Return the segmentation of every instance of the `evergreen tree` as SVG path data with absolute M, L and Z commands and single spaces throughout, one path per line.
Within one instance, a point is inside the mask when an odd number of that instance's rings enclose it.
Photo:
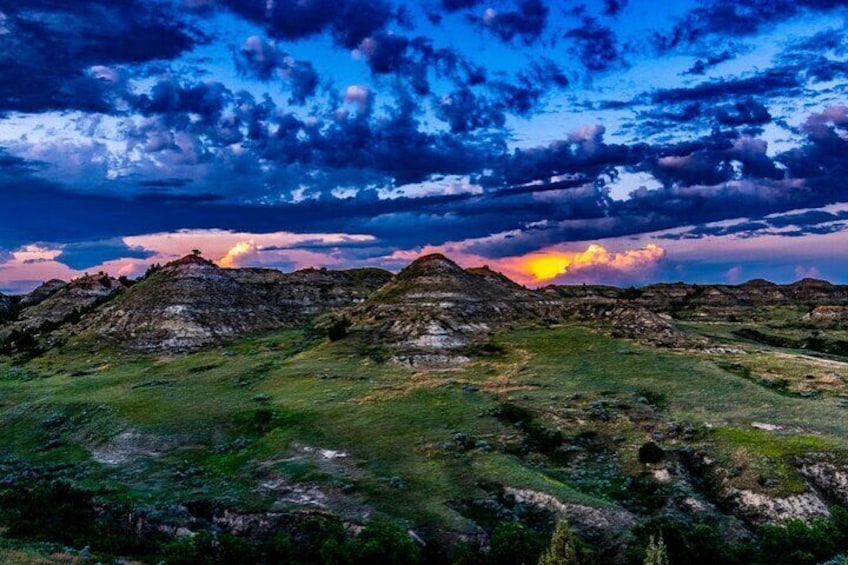
M 646 551 L 646 558 L 643 565 L 669 565 L 667 549 L 661 534 L 660 533 L 658 541 L 654 536 L 651 536 L 649 544 Z
M 549 548 L 543 554 L 539 561 L 539 565 L 579 565 L 580 561 L 578 555 L 575 537 L 566 520 L 563 519 L 558 522 L 552 537 Z

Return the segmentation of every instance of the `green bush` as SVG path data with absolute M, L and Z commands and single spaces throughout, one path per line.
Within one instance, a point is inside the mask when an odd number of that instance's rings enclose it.
M 725 541 L 716 527 L 708 523 L 684 524 L 665 519 L 652 520 L 634 528 L 633 533 L 636 539 L 627 550 L 626 562 L 632 565 L 642 565 L 647 557 L 647 551 L 651 538 L 664 540 L 669 563 L 685 563 L 695 565 L 713 565 L 718 562 L 724 565 L 749 565 L 755 561 L 752 548 L 747 545 L 732 546 Z
M 493 534 L 490 541 L 491 548 L 488 557 L 488 563 L 495 565 L 536 565 L 546 545 L 539 535 L 522 525 L 515 523 L 506 523 L 498 527 Z
M 200 550 L 194 539 L 190 537 L 177 538 L 163 545 L 160 550 L 159 555 L 160 562 L 166 565 L 196 565 L 205 563 L 201 555 Z
M 837 544 L 841 536 L 833 521 L 823 520 L 818 520 L 808 523 L 798 520 L 790 520 L 784 524 L 764 526 L 761 530 L 761 540 L 760 550 L 762 562 L 774 565 L 813 565 L 826 560 L 835 555 L 840 548 Z
M 353 564 L 371 565 L 378 563 L 413 565 L 420 562 L 421 552 L 420 546 L 410 537 L 406 531 L 397 525 L 387 521 L 375 520 L 368 524 L 351 543 L 351 555 Z
M 92 543 L 96 538 L 95 516 L 91 493 L 77 488 L 65 481 L 52 481 L 29 486 L 18 483 L 8 490 L 0 492 L 0 507 L 7 530 L 6 536 L 54 542 L 81 547 Z
M 312 517 L 300 522 L 292 533 L 292 540 L 296 547 L 298 554 L 303 562 L 315 562 L 319 560 L 322 548 L 328 544 L 332 546 L 345 544 L 347 536 L 344 526 L 339 518 L 327 516 L 328 517 Z

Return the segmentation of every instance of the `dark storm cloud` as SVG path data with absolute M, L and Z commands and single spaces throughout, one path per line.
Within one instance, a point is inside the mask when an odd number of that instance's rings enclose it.
M 600 126 L 592 126 L 575 132 L 567 139 L 553 143 L 546 147 L 526 149 L 516 149 L 492 176 L 483 180 L 490 185 L 518 185 L 535 181 L 549 181 L 551 177 L 565 175 L 579 175 L 592 181 L 604 175 L 609 175 L 611 170 L 618 166 L 635 165 L 643 160 L 649 152 L 649 147 L 645 145 L 637 145 L 605 144 L 603 137 L 606 130 Z
M 494 230 L 519 228 L 524 219 L 508 213 L 516 208 L 517 202 L 507 197 L 481 207 L 476 196 L 469 194 L 383 200 L 372 197 L 343 198 L 325 197 L 296 204 L 257 205 L 143 198 L 126 198 L 112 194 L 85 194 L 24 174 L 6 174 L 0 170 L 0 193 L 6 213 L 21 219 L 17 223 L 0 223 L 0 247 L 12 249 L 33 241 L 59 241 L 67 243 L 110 240 L 119 237 L 185 229 L 207 229 L 225 227 L 233 230 L 257 233 L 280 231 L 341 231 L 351 233 L 371 233 L 396 247 L 421 244 L 421 236 L 437 222 L 440 226 L 438 233 L 431 231 L 428 239 L 437 244 L 453 239 L 484 236 Z M 550 203 L 534 203 L 519 195 L 519 202 L 526 202 L 526 212 L 534 217 L 550 214 L 557 207 Z M 42 210 L 39 214 L 26 213 L 33 209 Z M 26 192 L 19 189 L 23 182 L 27 185 Z
M 720 124 L 729 126 L 752 125 L 761 125 L 766 124 L 772 121 L 772 116 L 764 105 L 750 98 L 729 105 L 720 107 L 716 111 L 716 119 Z
M 785 174 L 767 154 L 767 143 L 761 140 L 748 137 L 741 137 L 734 134 L 717 132 L 709 137 L 690 143 L 680 143 L 669 146 L 658 146 L 651 148 L 652 156 L 641 163 L 639 169 L 648 171 L 666 186 L 715 185 L 733 180 L 739 180 L 751 178 L 779 180 L 784 178 Z
M 179 188 L 183 188 L 189 185 L 193 182 L 192 179 L 180 178 L 169 178 L 171 179 L 151 180 L 145 180 L 138 183 L 141 186 L 156 189 Z
M 76 270 L 85 270 L 102 264 L 108 261 L 124 258 L 130 258 L 147 259 L 156 253 L 137 246 L 129 247 L 120 237 L 102 241 L 73 243 L 64 246 L 61 253 L 54 260 Z
M 848 211 L 842 211 L 835 213 L 819 210 L 813 210 L 811 211 L 782 215 L 768 218 L 767 220 L 770 225 L 776 228 L 782 228 L 790 226 L 797 226 L 799 227 L 812 226 L 844 220 L 848 220 Z
M 845 231 L 846 225 L 841 223 L 826 226 L 810 227 L 784 232 L 780 232 L 776 234 L 785 237 L 803 237 L 811 235 L 825 235 Z
M 193 114 L 207 121 L 212 121 L 218 119 L 223 111 L 231 103 L 232 93 L 223 84 L 216 82 L 206 82 L 184 85 L 173 79 L 164 79 L 156 83 L 149 94 L 143 94 L 135 100 L 135 105 L 140 112 L 145 115 L 161 115 L 175 117 Z
M 733 59 L 737 56 L 736 53 L 729 50 L 726 50 L 718 54 L 706 56 L 706 58 L 698 59 L 686 73 L 686 74 L 697 75 L 702 75 L 706 73 L 706 71 L 716 66 Z
M 271 4 L 265 0 L 222 0 L 223 4 L 236 13 L 247 19 L 263 25 L 272 36 L 282 39 L 297 40 L 329 31 L 338 44 L 349 49 L 355 48 L 365 39 L 386 26 L 396 15 L 391 5 L 387 2 L 380 0 L 277 0 Z
M 481 3 L 481 0 L 441 0 L 441 5 L 447 12 L 452 12 L 460 10 L 469 9 L 474 7 Z
M 636 190 L 628 201 L 612 202 L 601 208 L 605 214 L 596 218 L 567 218 L 541 223 L 535 228 L 523 230 L 506 238 L 490 238 L 470 245 L 468 251 L 492 258 L 520 255 L 565 241 L 581 241 L 625 236 L 726 220 L 743 216 L 758 216 L 810 206 L 821 206 L 846 197 L 846 187 L 832 187 L 828 190 L 812 192 L 801 182 L 760 180 L 756 181 L 733 181 L 712 186 L 696 185 L 684 187 L 680 186 L 652 190 L 642 189 Z M 823 226 L 819 232 L 832 230 Z
M 843 211 L 832 213 L 821 210 L 813 210 L 805 212 L 771 216 L 755 221 L 746 221 L 725 226 L 716 226 L 700 225 L 684 232 L 661 234 L 657 239 L 676 240 L 701 239 L 707 236 L 721 237 L 732 235 L 745 238 L 756 237 L 760 235 L 774 235 L 786 237 L 801 237 L 807 235 L 821 235 L 843 231 L 846 227 L 844 220 L 848 219 L 848 212 Z M 791 227 L 796 229 L 786 230 Z
M 543 103 L 546 97 L 551 93 L 558 90 L 564 90 L 569 86 L 570 82 L 564 71 L 551 59 L 543 57 L 531 62 L 526 69 L 518 72 L 513 81 L 499 80 L 489 82 L 489 88 L 496 105 L 501 111 L 515 115 L 527 117 L 543 109 Z
M 497 136 L 453 135 L 447 132 L 425 132 L 418 120 L 416 102 L 409 93 L 399 92 L 400 100 L 396 106 L 388 108 L 386 115 L 375 117 L 368 112 L 335 115 L 331 120 L 304 120 L 291 113 L 272 112 L 269 120 L 274 127 L 257 127 L 248 146 L 258 157 L 275 165 L 279 173 L 283 173 L 296 185 L 304 182 L 315 192 L 329 191 L 337 186 L 334 182 L 345 181 L 339 175 L 359 178 L 353 187 L 375 183 L 381 186 L 423 181 L 434 175 L 470 174 L 482 169 L 496 152 L 502 151 L 502 139 Z
M 517 0 L 516 10 L 488 13 L 482 20 L 482 25 L 493 33 L 504 42 L 510 42 L 517 38 L 521 39 L 525 44 L 530 44 L 538 40 L 546 28 L 550 9 L 540 0 Z
M 716 37 L 731 38 L 751 36 L 770 24 L 786 21 L 804 11 L 827 11 L 845 6 L 844 0 L 715 0 L 709 1 L 701 0 L 700 5 L 687 13 L 668 33 L 657 33 L 654 41 L 662 51 Z
M 776 99 L 803 95 L 809 79 L 819 81 L 811 74 L 817 72 L 815 65 L 807 66 L 793 64 L 777 66 L 749 76 L 715 79 L 684 87 L 654 90 L 641 95 L 624 104 L 624 108 L 644 108 L 637 113 L 638 120 L 634 124 L 642 131 L 657 134 L 666 132 L 678 125 L 697 131 L 726 127 L 737 128 L 750 135 L 759 134 L 762 126 L 773 121 L 774 117 L 764 102 Z
M 341 2 L 335 1 L 333 11 L 335 15 L 332 27 L 333 36 L 340 44 L 348 48 L 354 48 L 364 39 L 372 35 L 378 30 L 383 29 L 396 15 L 392 7 L 388 2 L 381 0 L 346 0 Z
M 0 147 L 0 175 L 13 177 L 18 176 L 24 177 L 43 168 L 44 164 L 32 161 L 16 156 L 9 154 L 6 149 Z
M 61 157 L 17 145 L 20 155 L 51 155 L 51 165 L 0 154 L 0 201 L 12 222 L 0 222 L 0 251 L 36 241 L 51 241 L 64 249 L 58 260 L 80 270 L 118 257 L 149 257 L 148 250 L 127 247 L 122 236 L 183 229 L 222 228 L 251 232 L 330 231 L 373 234 L 379 241 L 352 247 L 350 253 L 380 255 L 394 249 L 480 238 L 473 250 L 492 256 L 515 254 L 566 241 L 621 236 L 694 225 L 687 237 L 750 235 L 780 229 L 788 236 L 842 230 L 843 213 L 785 214 L 792 210 L 848 201 L 848 110 L 837 106 L 813 115 L 792 131 L 804 140 L 794 149 L 773 155 L 759 136 L 764 124 L 798 123 L 781 114 L 785 97 L 806 95 L 811 83 L 838 95 L 848 73 L 842 36 L 836 31 L 793 44 L 765 71 L 647 92 L 632 100 L 595 103 L 592 109 L 642 111 L 633 122 L 633 142 L 611 137 L 587 115 L 588 125 L 541 147 L 521 147 L 521 128 L 513 140 L 512 117 L 529 118 L 547 110 L 553 94 L 627 64 L 623 55 L 629 43 L 613 18 L 626 6 L 625 0 L 608 0 L 593 13 L 570 11 L 562 27 L 547 20 L 561 15 L 539 0 L 508 0 L 487 4 L 474 0 L 441 0 L 428 3 L 449 21 L 488 31 L 482 41 L 503 41 L 496 50 L 521 50 L 529 62 L 507 71 L 490 66 L 466 45 L 446 49 L 414 27 L 409 15 L 389 2 L 357 0 L 193 0 L 192 11 L 178 11 L 182 3 L 163 0 L 0 1 L 10 33 L 0 35 L 0 65 L 10 73 L 0 84 L 0 111 L 80 110 L 120 114 L 118 128 L 128 159 L 104 151 L 101 161 L 69 141 Z M 826 9 L 828 2 L 801 1 L 799 9 L 782 2 L 718 1 L 692 11 L 660 44 L 665 50 L 686 43 L 694 63 L 688 74 L 702 75 L 747 49 L 724 41 L 785 17 L 770 10 Z M 262 28 L 245 33 L 246 22 L 239 22 L 232 54 L 246 88 L 284 88 L 289 104 L 181 69 L 185 54 L 205 38 L 196 29 L 216 10 L 241 16 Z M 300 47 L 284 43 L 321 34 L 346 61 L 356 49 L 355 71 L 363 84 L 333 86 L 310 62 L 289 56 Z M 650 177 L 663 187 L 637 190 L 626 201 L 611 200 L 608 187 L 628 172 Z M 73 170 L 73 163 L 103 162 L 101 179 L 65 179 L 55 171 Z M 455 176 L 461 193 L 422 197 L 411 184 L 424 182 L 421 193 L 449 184 Z M 734 226 L 715 228 L 705 223 L 753 217 Z M 556 61 L 542 55 L 558 39 Z M 683 130 L 690 136 L 671 142 Z
M 582 20 L 581 26 L 570 30 L 565 33 L 565 38 L 569 39 L 575 43 L 576 52 L 585 68 L 593 72 L 606 71 L 618 65 L 623 64 L 622 55 L 616 34 L 608 27 L 601 24 L 594 18 L 587 17 Z
M 664 240 L 693 240 L 702 239 L 705 237 L 718 237 L 735 236 L 743 238 L 753 237 L 758 234 L 768 229 L 768 225 L 761 222 L 743 222 L 729 226 L 708 226 L 702 225 L 681 233 L 670 233 L 657 236 L 657 239 Z
M 652 98 L 653 103 L 659 105 L 674 104 L 698 101 L 712 102 L 725 100 L 729 97 L 780 95 L 789 95 L 799 93 L 802 82 L 795 68 L 774 68 L 749 77 L 718 80 L 704 82 L 692 87 L 684 87 L 658 90 L 653 93 Z
M 305 104 L 308 99 L 315 95 L 320 82 L 320 77 L 311 62 L 296 60 L 273 44 L 253 35 L 234 53 L 237 68 L 242 74 L 264 81 L 275 79 L 285 80 L 289 85 L 291 93 L 290 103 L 301 105 Z
M 235 60 L 237 69 L 244 74 L 264 81 L 268 81 L 274 78 L 279 78 L 279 72 L 287 67 L 286 60 L 287 54 L 277 48 L 277 46 L 256 36 L 251 36 L 235 53 Z
M 789 53 L 796 53 L 799 51 L 804 51 L 816 53 L 822 53 L 832 51 L 837 55 L 841 55 L 845 53 L 848 46 L 846 42 L 845 30 L 839 29 L 828 29 L 809 37 L 794 41 L 789 48 Z
M 410 43 L 407 38 L 399 35 L 381 33 L 369 38 L 363 43 L 362 48 L 371 71 L 376 74 L 398 73 L 407 62 L 406 53 Z
M 449 124 L 452 133 L 464 133 L 483 128 L 500 128 L 504 126 L 506 119 L 504 112 L 487 99 L 481 99 L 468 88 L 464 88 L 454 92 L 442 99 L 435 110 L 437 118 Z
M 456 119 L 444 116 L 454 129 L 464 131 L 481 127 L 488 123 L 503 123 L 497 116 L 508 113 L 525 116 L 535 113 L 551 90 L 565 88 L 569 81 L 564 72 L 550 59 L 543 57 L 533 62 L 511 80 L 503 78 L 488 83 L 486 68 L 451 49 L 435 46 L 432 39 L 424 36 L 410 37 L 386 30 L 386 25 L 398 15 L 379 2 L 365 9 L 357 2 L 342 2 L 318 16 L 319 0 L 295 3 L 285 2 L 273 4 L 270 12 L 259 10 L 251 3 L 228 4 L 234 10 L 255 21 L 272 22 L 275 13 L 281 10 L 293 10 L 303 16 L 303 27 L 283 32 L 268 30 L 273 35 L 286 38 L 303 37 L 331 29 L 337 41 L 347 47 L 357 47 L 373 75 L 393 75 L 402 81 L 413 94 L 420 97 L 431 95 L 431 83 L 434 78 L 446 79 L 453 83 L 455 94 L 465 102 L 472 98 L 481 105 L 468 109 L 472 114 L 466 121 L 470 126 L 459 125 Z M 305 62 L 294 63 L 270 42 L 252 36 L 236 53 L 237 64 L 242 71 L 261 80 L 267 80 L 281 74 L 291 81 L 293 93 L 291 102 L 301 104 L 314 94 L 319 81 L 317 73 Z M 518 2 L 517 10 L 499 13 L 487 20 L 487 24 L 505 41 L 519 36 L 529 43 L 543 31 L 547 18 L 547 8 L 535 0 Z M 358 18 L 370 22 L 368 26 L 357 24 Z M 342 38 L 342 28 L 351 32 Z
M 421 133 L 411 101 L 384 119 L 353 115 L 322 125 L 307 123 L 290 114 L 281 114 L 254 102 L 255 109 L 243 108 L 261 124 L 273 119 L 276 128 L 264 128 L 251 139 L 251 150 L 280 174 L 294 172 L 312 176 L 318 170 L 332 181 L 322 189 L 320 176 L 291 177 L 316 179 L 316 200 L 269 206 L 248 205 L 198 192 L 199 198 L 184 198 L 183 178 L 173 178 L 146 185 L 147 191 L 125 198 L 75 192 L 33 177 L 39 166 L 10 156 L 0 160 L 0 194 L 7 212 L 22 219 L 14 224 L 0 225 L 0 246 L 8 249 L 32 241 L 101 241 L 128 235 L 182 229 L 222 227 L 253 232 L 325 230 L 375 234 L 383 246 L 408 248 L 519 230 L 513 237 L 477 243 L 472 250 L 492 257 L 516 254 L 566 240 L 611 237 L 723 220 L 742 216 L 753 217 L 846 200 L 848 186 L 829 177 L 813 190 L 805 181 L 783 178 L 765 151 L 764 141 L 742 137 L 722 136 L 669 146 L 607 144 L 601 127 L 587 127 L 550 146 L 507 154 L 505 148 L 471 135 Z M 334 198 L 327 191 L 343 176 L 359 170 L 367 178 L 395 178 L 398 183 L 418 181 L 438 174 L 474 174 L 489 167 L 493 173 L 479 179 L 488 187 L 485 193 L 381 200 L 374 191 L 361 190 L 355 198 Z M 610 201 L 604 185 L 619 169 L 650 171 L 666 183 L 662 189 L 635 191 L 629 201 Z M 811 116 L 804 126 L 812 142 L 832 137 L 831 129 L 845 125 L 845 114 L 837 109 Z M 813 224 L 814 217 L 787 221 Z M 780 218 L 760 222 L 776 226 Z M 245 107 L 250 99 L 238 94 Z M 44 210 L 41 214 L 26 213 L 33 209 Z M 742 168 L 729 165 L 736 160 Z
M 633 198 L 617 205 L 617 213 L 623 216 L 637 216 L 662 219 L 657 225 L 664 228 L 683 225 L 719 221 L 743 215 L 751 217 L 801 208 L 822 206 L 832 203 L 835 199 L 844 198 L 844 187 L 834 187 L 828 191 L 811 192 L 804 183 L 793 180 L 776 180 L 760 179 L 725 182 L 710 186 L 704 185 L 678 186 L 654 190 L 640 189 L 633 193 Z
M 629 0 L 604 0 L 604 15 L 612 17 L 617 16 L 623 9 L 627 7 Z
M 785 152 L 777 156 L 777 160 L 787 167 L 791 175 L 801 178 L 817 178 L 821 182 L 828 178 L 838 179 L 838 183 L 843 184 L 848 176 L 848 162 L 844 159 L 848 151 L 848 141 L 845 136 L 848 131 L 848 107 L 836 106 L 819 113 L 811 115 L 801 127 L 801 132 L 806 134 L 806 141 L 802 146 Z
M 0 36 L 0 66 L 3 70 L 3 79 L 0 83 L 0 110 L 31 112 L 72 109 L 104 113 L 114 111 L 115 99 L 121 97 L 123 84 L 114 78 L 119 71 L 113 66 L 171 59 L 190 49 L 205 38 L 179 16 L 167 2 L 130 0 L 62 2 L 45 0 L 26 2 L 0 0 L 0 11 L 6 15 L 5 26 L 9 32 Z

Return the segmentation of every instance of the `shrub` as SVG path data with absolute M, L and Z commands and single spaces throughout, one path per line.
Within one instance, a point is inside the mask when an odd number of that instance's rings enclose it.
M 389 522 L 376 520 L 367 525 L 351 544 L 351 556 L 354 564 L 371 565 L 375 563 L 401 563 L 411 565 L 420 562 L 421 548 L 401 527 Z
M 12 489 L 0 493 L 0 504 L 9 536 L 55 542 L 76 546 L 89 545 L 95 537 L 95 514 L 92 502 L 92 494 L 76 488 L 66 481 L 54 481 L 30 486 L 19 484 Z
M 654 464 L 659 462 L 665 458 L 665 451 L 652 441 L 644 444 L 639 448 L 638 453 L 639 461 L 644 464 Z
M 508 565 L 537 564 L 544 548 L 544 544 L 538 535 L 524 526 L 516 523 L 506 523 L 498 527 L 492 535 L 490 543 L 491 547 L 488 558 L 488 562 L 494 565 Z
M 297 554 L 301 562 L 306 563 L 315 562 L 342 563 L 346 561 L 339 561 L 335 556 L 340 552 L 348 553 L 347 534 L 341 521 L 336 517 L 313 517 L 300 522 L 292 533 L 292 541 L 297 550 Z
M 560 520 L 557 525 L 548 548 L 543 554 L 539 561 L 539 565 L 579 565 L 580 561 L 575 537 L 568 524 L 565 520 Z
M 647 550 L 650 545 L 650 541 L 653 537 L 657 546 L 657 540 L 661 537 L 664 543 L 669 563 L 685 563 L 693 565 L 713 565 L 717 563 L 724 565 L 748 565 L 756 561 L 752 546 L 745 545 L 733 546 L 725 541 L 717 528 L 708 523 L 684 524 L 665 519 L 657 519 L 638 526 L 633 530 L 636 539 L 627 550 L 627 563 L 634 565 L 642 565 L 647 557 Z
M 761 558 L 763 562 L 778 565 L 801 565 L 818 563 L 826 560 L 834 555 L 838 549 L 837 543 L 842 536 L 833 522 L 819 519 L 813 521 L 809 524 L 799 520 L 791 520 L 783 524 L 764 526 L 761 531 Z

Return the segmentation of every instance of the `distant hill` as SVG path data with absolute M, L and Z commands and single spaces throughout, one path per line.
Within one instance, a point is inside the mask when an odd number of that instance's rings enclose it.
M 390 348 L 393 359 L 401 362 L 434 364 L 466 360 L 469 346 L 484 339 L 495 330 L 535 318 L 541 297 L 536 293 L 523 288 L 502 275 L 488 269 L 463 269 L 443 255 L 435 254 L 419 258 L 403 270 L 351 314 L 355 324 L 371 331 L 380 343 Z
M 86 339 L 132 351 L 170 353 L 190 351 L 277 329 L 313 323 L 319 316 L 330 315 L 338 327 L 358 332 L 371 348 L 383 348 L 386 357 L 400 363 L 439 365 L 466 361 L 476 356 L 497 332 L 514 327 L 574 323 L 588 324 L 608 334 L 666 347 L 687 347 L 696 345 L 676 321 L 755 321 L 769 318 L 776 309 L 798 311 L 793 321 L 838 328 L 848 324 L 841 308 L 848 305 L 848 288 L 809 278 L 785 286 L 758 279 L 739 285 L 654 284 L 640 288 L 623 289 L 607 286 L 549 286 L 533 291 L 486 267 L 464 269 L 442 254 L 424 255 L 396 274 L 373 268 L 345 270 L 309 269 L 288 273 L 270 269 L 225 269 L 195 254 L 153 269 L 138 281 L 118 280 L 101 273 L 66 282 L 52 279 L 21 298 L 0 296 L 0 352 L 43 351 L 70 339 Z

